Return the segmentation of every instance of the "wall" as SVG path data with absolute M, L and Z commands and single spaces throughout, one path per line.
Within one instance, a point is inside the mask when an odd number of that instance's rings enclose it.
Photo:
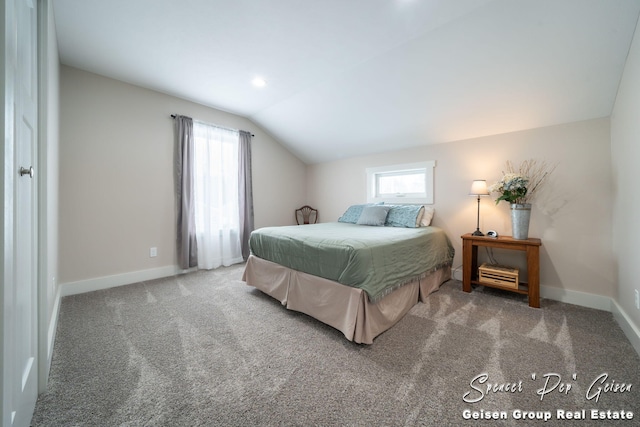
M 252 122 L 242 117 L 62 65 L 61 70 L 60 187 L 60 283 L 82 285 L 92 281 L 96 288 L 170 274 L 175 270 L 176 258 L 175 246 L 174 143 L 173 112 L 223 126 L 250 131 L 255 134 L 252 143 L 255 226 L 294 224 L 293 210 L 306 202 L 306 166 Z M 158 247 L 158 257 L 149 258 L 149 247 Z
M 640 354 L 640 311 L 634 305 L 635 298 L 634 290 L 640 291 L 640 246 L 636 243 L 640 242 L 640 200 L 637 196 L 638 168 L 638 161 L 640 154 L 640 24 L 636 30 L 627 60 L 611 119 L 612 159 L 612 166 L 614 190 L 613 207 L 613 243 L 617 259 L 617 303 L 635 330 L 636 339 L 635 343 L 636 349 Z
M 506 159 L 518 164 L 523 160 L 532 158 L 557 164 L 557 168 L 534 202 L 529 236 L 542 238 L 541 261 L 541 282 L 543 293 L 561 301 L 571 292 L 573 298 L 585 298 L 584 304 L 601 308 L 609 300 L 600 298 L 591 299 L 585 293 L 611 297 L 615 295 L 614 270 L 611 243 L 611 207 L 610 125 L 607 118 L 480 138 L 391 152 L 309 166 L 308 179 L 309 203 L 321 209 L 323 222 L 336 220 L 349 205 L 366 201 L 366 187 L 365 168 L 435 159 L 435 215 L 433 224 L 444 229 L 452 240 L 456 250 L 454 268 L 461 265 L 461 235 L 476 230 L 477 200 L 467 196 L 473 179 L 486 179 L 489 185 L 500 178 Z M 511 234 L 508 204 L 502 202 L 496 206 L 492 198 L 482 198 L 481 203 L 481 230 L 493 229 L 504 235 Z M 524 260 L 511 253 L 498 253 L 499 261 L 524 266 Z
M 53 350 L 59 303 L 58 270 L 58 237 L 59 185 L 58 181 L 59 171 L 59 94 L 60 82 L 59 77 L 60 67 L 55 23 L 53 13 L 52 0 L 39 1 L 39 59 L 40 63 L 39 136 L 38 182 L 39 224 L 39 358 L 39 391 L 44 391 L 46 387 Z

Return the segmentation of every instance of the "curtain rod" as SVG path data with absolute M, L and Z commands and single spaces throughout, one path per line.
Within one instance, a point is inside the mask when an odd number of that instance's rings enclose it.
M 237 129 L 229 128 L 217 125 L 213 125 L 213 124 L 211 125 L 225 130 L 236 131 L 240 131 Z M 171 114 L 171 118 L 175 119 L 178 116 L 175 114 Z M 252 137 L 256 136 L 252 133 L 251 132 L 251 137 Z

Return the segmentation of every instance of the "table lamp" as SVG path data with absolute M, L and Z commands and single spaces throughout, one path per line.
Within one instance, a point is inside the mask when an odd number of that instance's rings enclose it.
M 479 224 L 480 196 L 488 196 L 489 194 L 487 187 L 486 180 L 474 180 L 472 183 L 471 189 L 469 193 L 470 196 L 477 196 L 477 227 L 476 231 L 471 234 L 474 236 L 484 236 L 484 234 L 479 230 Z

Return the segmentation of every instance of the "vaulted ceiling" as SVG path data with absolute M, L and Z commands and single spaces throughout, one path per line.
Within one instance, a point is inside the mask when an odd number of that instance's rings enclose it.
M 640 11 L 640 0 L 173 0 L 53 0 L 61 63 L 244 116 L 261 126 L 304 162 L 317 163 L 344 157 L 438 143 L 609 116 Z M 256 76 L 266 80 L 266 86 L 257 89 L 251 82 Z

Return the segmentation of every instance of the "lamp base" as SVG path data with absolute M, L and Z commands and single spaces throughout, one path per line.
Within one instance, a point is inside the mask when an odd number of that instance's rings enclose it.
M 476 231 L 471 234 L 473 236 L 484 236 L 484 235 L 478 228 Z

